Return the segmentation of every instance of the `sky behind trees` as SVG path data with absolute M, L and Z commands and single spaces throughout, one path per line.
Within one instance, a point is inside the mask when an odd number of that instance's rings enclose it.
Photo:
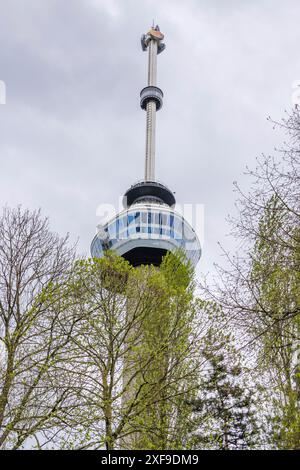
M 73 240 L 79 238 L 79 251 L 87 254 L 97 224 L 96 209 L 102 203 L 118 204 L 118 199 L 133 182 L 143 177 L 145 130 L 145 113 L 139 109 L 139 91 L 146 85 L 147 57 L 140 47 L 140 37 L 155 20 L 165 34 L 166 51 L 158 57 L 158 83 L 165 95 L 164 106 L 157 116 L 156 176 L 174 190 L 179 203 L 205 204 L 205 240 L 202 258 L 198 266 L 199 273 L 211 270 L 213 261 L 220 261 L 219 241 L 228 246 L 226 215 L 234 210 L 233 180 L 238 180 L 245 189 L 250 181 L 242 175 L 246 165 L 255 166 L 255 157 L 262 152 L 269 154 L 285 138 L 265 120 L 268 115 L 279 120 L 291 106 L 292 83 L 300 78 L 299 44 L 300 40 L 300 5 L 299 1 L 191 1 L 76 0 L 68 1 L 9 0 L 2 2 L 0 22 L 0 79 L 6 83 L 7 105 L 0 105 L 0 203 L 12 206 L 21 204 L 32 209 L 41 207 L 45 215 L 49 215 L 52 228 L 62 234 L 69 231 Z

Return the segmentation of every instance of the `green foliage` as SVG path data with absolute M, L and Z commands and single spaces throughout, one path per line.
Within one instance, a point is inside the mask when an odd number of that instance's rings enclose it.
M 141 411 L 135 421 L 130 424 L 134 428 L 139 429 L 134 444 L 134 448 L 155 449 L 179 449 L 186 445 L 187 428 L 190 416 L 190 410 L 187 406 L 186 399 L 192 392 L 196 377 L 196 372 L 192 359 L 195 347 L 194 341 L 191 337 L 195 316 L 195 311 L 192 304 L 193 296 L 193 272 L 181 253 L 167 254 L 159 270 L 153 267 L 142 267 L 135 271 L 135 277 L 138 285 L 146 281 L 143 289 L 150 289 L 150 297 L 155 300 L 152 304 L 151 312 L 143 320 L 141 327 L 142 334 L 140 342 L 135 351 L 136 356 L 142 364 L 147 364 L 142 373 L 135 382 L 135 389 L 139 388 L 143 384 L 142 395 L 142 402 L 148 403 L 147 408 L 141 407 Z
M 196 361 L 195 310 L 193 306 L 193 272 L 181 252 L 167 255 L 159 269 L 152 266 L 143 266 L 135 270 L 121 257 L 112 252 L 107 252 L 103 258 L 77 261 L 70 281 L 61 292 L 65 313 L 65 324 L 69 325 L 71 318 L 75 324 L 70 334 L 70 342 L 66 352 L 65 376 L 74 384 L 73 408 L 68 417 L 64 416 L 64 422 L 68 422 L 69 435 L 62 439 L 67 447 L 72 443 L 73 448 L 95 448 L 104 446 L 108 449 L 118 448 L 149 449 L 181 448 L 186 445 L 187 427 L 191 411 L 184 399 L 193 393 L 197 374 Z
M 234 348 L 231 336 L 210 327 L 204 339 L 204 347 L 202 352 L 206 365 L 199 388 L 199 394 L 196 400 L 192 402 L 197 426 L 197 431 L 194 437 L 194 448 L 205 449 L 234 450 L 254 448 L 258 443 L 259 433 L 253 391 L 247 387 L 245 379 L 245 370 L 241 364 L 241 359 Z
M 300 316 L 299 310 L 300 302 L 299 241 L 297 227 L 293 228 L 294 233 L 292 246 L 284 242 L 285 238 L 284 227 L 287 227 L 286 219 L 288 215 L 286 208 L 278 197 L 272 196 L 266 206 L 264 215 L 261 219 L 257 238 L 253 254 L 253 262 L 252 279 L 259 293 L 258 298 L 255 328 L 255 334 L 261 336 L 262 349 L 259 358 L 261 368 L 270 371 L 274 388 L 273 409 L 270 418 L 273 428 L 273 437 L 272 442 L 276 447 L 284 449 L 300 449 L 300 434 L 299 430 L 300 414 L 299 354 Z

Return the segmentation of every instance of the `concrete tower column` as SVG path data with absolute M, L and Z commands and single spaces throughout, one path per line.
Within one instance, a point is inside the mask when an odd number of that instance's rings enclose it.
M 156 116 L 156 105 L 154 101 L 148 101 L 146 111 L 147 111 L 146 124 L 146 146 L 145 169 L 145 181 L 155 181 L 155 138 Z
M 157 74 L 157 53 L 158 49 L 157 40 L 152 38 L 151 39 L 148 48 L 149 48 L 148 59 L 148 86 L 156 86 Z
M 157 86 L 157 56 L 166 46 L 161 42 L 164 36 L 160 31 L 158 26 L 151 28 L 147 34 L 142 36 L 142 46 L 143 50 L 148 50 L 148 86 L 141 91 L 141 107 L 146 110 L 146 141 L 145 164 L 145 181 L 155 181 L 155 141 L 156 119 L 156 112 L 162 105 L 162 91 Z

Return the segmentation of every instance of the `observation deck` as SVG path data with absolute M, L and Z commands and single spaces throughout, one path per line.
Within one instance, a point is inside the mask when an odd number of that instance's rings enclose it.
M 105 250 L 110 249 L 126 259 L 134 266 L 138 266 L 142 264 L 159 266 L 163 257 L 167 252 L 179 249 L 183 249 L 188 259 L 195 267 L 201 256 L 201 248 L 197 235 L 189 223 L 178 213 L 166 205 L 151 203 L 138 202 L 126 209 L 110 220 L 105 224 L 94 238 L 91 245 L 91 253 L 93 257 L 102 257 Z

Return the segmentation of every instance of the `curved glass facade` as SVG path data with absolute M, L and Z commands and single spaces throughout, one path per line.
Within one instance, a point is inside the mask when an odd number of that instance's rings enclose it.
M 186 253 L 187 258 L 191 260 L 195 267 L 201 255 L 201 250 L 199 241 L 195 232 L 184 218 L 169 207 L 156 204 L 140 204 L 136 203 L 127 210 L 122 212 L 107 223 L 103 228 L 104 231 L 101 237 L 97 234 L 93 239 L 91 247 L 91 253 L 93 257 L 101 257 L 105 249 L 113 249 L 120 255 L 137 247 L 149 247 L 166 249 L 168 251 L 172 251 L 178 248 L 182 248 Z

